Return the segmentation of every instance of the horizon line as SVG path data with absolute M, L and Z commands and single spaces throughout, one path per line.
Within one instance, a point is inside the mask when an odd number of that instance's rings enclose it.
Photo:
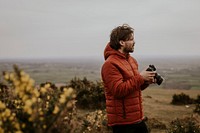
M 78 56 L 62 57 L 10 57 L 4 58 L 0 57 L 0 60 L 60 60 L 67 59 L 65 60 L 76 59 L 102 59 L 104 60 L 103 54 L 102 56 Z M 200 55 L 161 55 L 163 56 L 159 55 L 143 55 L 139 54 L 141 55 L 137 54 L 139 55 L 133 54 L 135 55 L 131 54 L 131 56 L 138 58 L 200 58 Z

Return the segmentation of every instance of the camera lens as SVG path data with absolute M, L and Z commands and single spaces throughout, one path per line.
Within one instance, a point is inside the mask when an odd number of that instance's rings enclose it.
M 158 74 L 156 74 L 155 79 L 156 79 L 156 83 L 159 85 L 163 82 L 163 78 Z

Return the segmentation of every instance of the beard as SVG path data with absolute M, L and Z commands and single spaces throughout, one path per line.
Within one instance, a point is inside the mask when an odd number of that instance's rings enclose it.
M 129 53 L 133 53 L 134 51 L 134 46 L 126 45 L 123 50 L 123 52 L 128 54 Z

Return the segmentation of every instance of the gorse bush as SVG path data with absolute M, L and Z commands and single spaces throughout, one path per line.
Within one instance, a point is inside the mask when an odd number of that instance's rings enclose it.
M 172 100 L 171 104 L 178 105 L 194 104 L 195 104 L 195 108 L 193 112 L 196 113 L 198 113 L 200 116 L 200 95 L 198 95 L 196 99 L 193 99 L 189 97 L 190 96 L 183 93 L 179 94 L 174 94 Z
M 170 126 L 168 130 L 168 133 L 200 133 L 200 127 L 199 122 L 200 124 L 199 116 L 190 116 L 192 117 L 188 117 L 182 118 L 183 119 L 177 118 L 177 119 L 172 121 L 170 124 Z
M 195 99 L 196 105 L 196 106 L 194 110 L 194 112 L 199 114 L 200 116 L 200 95 L 198 95 L 196 101 Z
M 14 72 L 3 72 L 4 81 L 1 83 L 0 88 L 0 130 L 1 133 L 6 132 L 15 132 L 19 133 L 24 132 L 29 133 L 36 133 L 51 132 L 55 130 L 55 129 L 59 132 L 69 132 L 71 121 L 68 122 L 65 126 L 65 128 L 62 128 L 62 121 L 72 113 L 74 108 L 75 100 L 74 100 L 76 96 L 72 88 L 64 88 L 62 91 L 58 88 L 51 88 L 51 84 L 45 84 L 40 87 L 35 87 L 34 80 L 30 78 L 28 74 L 21 70 L 16 66 L 14 66 Z
M 105 109 L 105 100 L 104 89 L 102 83 L 97 81 L 96 83 L 95 83 L 91 81 L 87 80 L 87 78 L 83 78 L 82 80 L 78 78 L 73 78 L 69 83 L 67 87 L 71 87 L 74 88 L 77 94 L 77 98 L 76 96 L 77 101 L 76 103 L 77 107 L 84 109 Z
M 174 94 L 172 100 L 172 102 L 171 103 L 175 105 L 181 105 L 192 104 L 196 101 L 188 96 L 190 95 L 187 95 L 183 93 L 179 94 Z

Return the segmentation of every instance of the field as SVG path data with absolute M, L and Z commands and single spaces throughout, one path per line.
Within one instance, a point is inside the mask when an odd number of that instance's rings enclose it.
M 161 122 L 167 126 L 169 126 L 169 125 L 171 121 L 177 119 L 175 118 L 179 118 L 181 119 L 187 116 L 191 116 L 193 115 L 193 111 L 195 107 L 195 105 L 179 105 L 179 106 L 171 104 L 173 94 L 179 94 L 184 93 L 188 95 L 193 98 L 196 98 L 199 93 L 200 95 L 200 90 L 187 90 L 169 89 L 161 89 L 149 88 L 143 91 L 143 102 L 145 115 L 150 118 L 154 118 L 160 122 Z M 158 133 L 165 132 L 165 130 L 160 130 L 153 129 L 152 133 Z
M 143 91 L 143 101 L 145 116 L 147 116 L 150 120 L 154 119 L 162 123 L 168 127 L 171 121 L 177 118 L 183 118 L 187 116 L 192 116 L 195 105 L 181 105 L 179 106 L 171 104 L 173 94 L 177 94 L 184 93 L 188 95 L 192 98 L 196 98 L 200 93 L 200 58 L 193 58 L 189 57 L 187 58 L 142 58 L 138 59 L 140 70 L 151 64 L 155 65 L 159 74 L 162 75 L 165 80 L 161 86 L 155 85 L 151 85 L 150 87 Z M 35 80 L 38 85 L 42 83 L 49 82 L 55 83 L 57 86 L 70 82 L 73 78 L 77 77 L 81 79 L 85 77 L 89 80 L 94 81 L 101 81 L 100 71 L 103 60 L 99 59 L 67 59 L 63 60 L 59 60 L 0 60 L 0 71 L 11 71 L 13 64 L 17 65 L 31 76 Z M 152 129 L 152 133 L 164 133 L 166 129 Z M 86 114 L 92 110 L 80 110 L 77 112 L 81 113 Z M 2 80 L 2 73 L 0 76 L 0 80 Z
M 20 68 L 24 70 L 32 76 L 35 80 L 37 84 L 43 83 L 47 81 L 55 83 L 64 83 L 69 82 L 72 78 L 77 77 L 81 78 L 86 77 L 90 80 L 97 81 L 101 80 L 100 72 L 101 66 L 103 63 L 103 59 L 99 58 L 98 59 L 92 58 L 87 59 L 57 59 L 51 60 L 53 59 L 45 60 L 0 60 L 0 71 L 12 70 L 12 65 L 17 64 Z M 200 57 L 182 57 L 184 58 L 178 57 L 172 58 L 138 58 L 139 69 L 141 70 L 145 68 L 150 64 L 154 64 L 157 69 L 157 71 L 160 75 L 164 77 L 165 81 L 161 86 L 154 86 L 159 88 L 176 89 L 200 89 Z

